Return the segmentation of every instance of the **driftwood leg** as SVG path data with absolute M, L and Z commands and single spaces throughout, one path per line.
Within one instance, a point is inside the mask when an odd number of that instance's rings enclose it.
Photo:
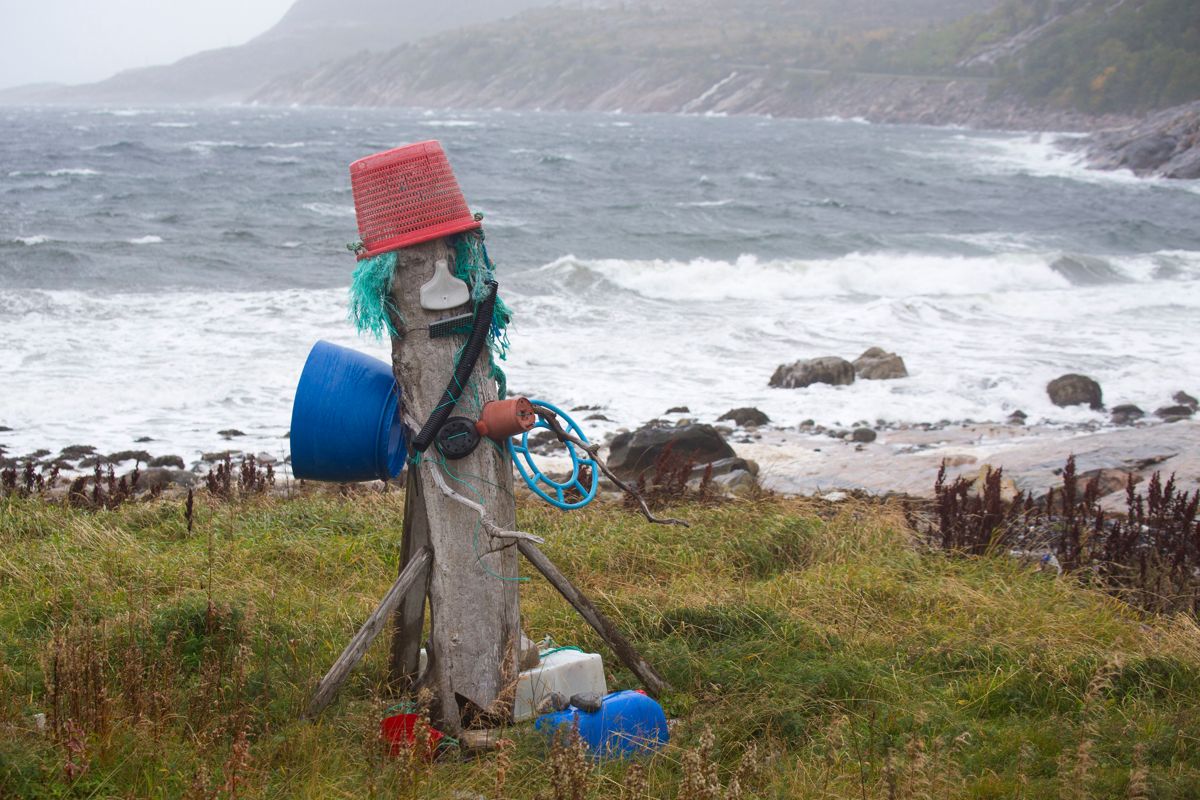
M 391 658 L 389 668 L 389 683 L 401 692 L 412 688 L 418 678 L 421 635 L 423 631 L 428 580 L 416 582 L 402 599 L 393 616 L 394 632 L 391 647 Z M 429 546 L 429 531 L 424 498 L 420 497 L 420 483 L 416 477 L 416 468 L 409 467 L 407 475 L 400 570 L 404 570 L 414 555 Z
M 629 668 L 641 681 L 650 695 L 657 698 L 672 688 L 657 672 L 651 665 L 642 658 L 628 641 L 606 617 L 572 584 L 538 548 L 535 543 L 526 539 L 518 539 L 517 544 L 520 552 L 564 597 L 604 640 L 625 666 Z
M 305 715 L 309 718 L 315 717 L 328 706 L 353 667 L 359 662 L 372 642 L 385 625 L 388 619 L 407 592 L 418 580 L 426 577 L 432 558 L 428 548 L 422 548 L 404 569 L 376 609 L 363 625 L 319 684 Z

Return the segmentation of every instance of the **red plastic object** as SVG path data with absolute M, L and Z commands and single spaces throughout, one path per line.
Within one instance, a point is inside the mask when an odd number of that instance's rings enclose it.
M 497 441 L 501 441 L 515 435 L 531 430 L 538 421 L 531 402 L 527 398 L 518 397 L 513 399 L 490 401 L 483 406 L 480 419 L 476 424 L 476 428 L 480 435 L 485 436 Z
M 481 227 L 469 209 L 446 156 L 438 141 L 426 141 L 382 152 L 357 160 L 350 165 L 351 182 L 359 231 L 365 250 L 358 255 L 359 259 Z
M 390 744 L 390 755 L 399 756 L 405 749 L 413 747 L 415 743 L 415 724 L 420 715 L 410 713 L 406 713 L 385 718 L 381 723 L 381 737 Z M 444 736 L 440 731 L 430 727 L 429 740 L 429 752 L 425 756 L 431 761 L 436 754 L 438 744 Z

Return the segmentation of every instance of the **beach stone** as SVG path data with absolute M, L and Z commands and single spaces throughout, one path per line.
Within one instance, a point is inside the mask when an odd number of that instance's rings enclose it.
M 1097 483 L 1098 496 L 1102 497 L 1109 494 L 1125 491 L 1130 477 L 1134 478 L 1135 484 L 1141 481 L 1140 477 L 1134 473 L 1115 469 L 1097 469 L 1077 474 L 1081 486 L 1085 486 L 1094 479 Z
M 855 381 L 855 368 L 849 361 L 839 357 L 830 356 L 797 361 L 789 365 L 785 364 L 778 367 L 769 381 L 769 386 L 779 388 L 803 388 L 816 383 L 835 385 L 849 385 Z
M 1101 387 L 1096 381 L 1086 376 L 1077 374 L 1066 374 L 1051 381 L 1047 386 L 1047 392 L 1051 400 L 1056 406 L 1063 407 L 1086 404 L 1095 411 L 1103 408 Z
M 77 460 L 83 457 L 91 455 L 96 452 L 96 448 L 89 445 L 71 445 L 64 448 L 60 451 L 60 457 L 69 460 Z
M 610 422 L 611 420 L 606 416 L 600 413 L 589 414 L 585 419 L 585 421 L 601 421 Z
M 745 407 L 730 410 L 718 418 L 718 421 L 731 421 L 740 426 L 759 426 L 767 424 L 770 422 L 768 415 L 756 408 L 752 407 Z
M 664 413 L 670 414 L 679 413 L 691 413 L 689 407 L 685 406 L 677 406 L 669 409 Z
M 142 436 L 135 439 L 135 443 L 146 443 L 150 442 L 155 441 L 152 437 L 146 436 Z
M 1179 405 L 1190 407 L 1194 411 L 1200 408 L 1200 401 L 1183 391 L 1179 391 L 1174 394 L 1172 398 L 1173 402 Z
M 184 488 L 192 488 L 197 482 L 197 475 L 182 469 L 173 469 L 165 467 L 150 467 L 139 472 L 138 489 L 144 491 L 160 490 L 172 486 L 178 486 Z M 130 477 L 133 473 L 129 473 L 126 477 Z
M 186 465 L 182 457 L 175 455 L 165 455 L 167 456 L 156 457 L 149 460 L 148 466 L 153 468 L 158 467 L 173 467 L 179 469 L 185 469 Z
M 658 459 L 669 446 L 674 457 L 692 461 L 698 464 L 708 464 L 722 459 L 734 457 L 734 451 L 713 426 L 705 424 L 690 424 L 679 426 L 665 427 L 651 423 L 635 431 L 618 434 L 612 441 L 608 463 L 613 472 L 622 479 L 634 479 L 642 473 L 653 468 Z
M 947 469 L 976 464 L 978 460 L 977 456 L 963 454 L 948 456 L 942 459 L 942 463 Z
M 1124 426 L 1131 425 L 1138 420 L 1142 419 L 1145 415 L 1144 411 L 1137 406 L 1132 404 L 1122 404 L 1113 408 L 1111 414 L 1111 424 Z
M 908 377 L 906 366 L 902 358 L 894 353 L 890 353 L 878 347 L 871 347 L 856 359 L 853 363 L 855 373 L 858 378 L 869 380 L 888 380 Z
M 1196 410 L 1186 405 L 1177 405 L 1160 408 L 1154 412 L 1156 416 L 1167 422 L 1175 422 L 1191 418 Z
M 551 431 L 543 429 L 532 432 L 527 441 L 527 446 L 531 452 L 541 455 L 549 454 L 560 448 L 564 447 L 559 441 L 556 435 Z
M 232 459 L 238 456 L 242 455 L 241 451 L 228 450 L 222 451 L 206 453 L 202 454 L 201 461 L 208 463 L 214 463 L 221 462 L 228 458 Z
M 1018 409 L 1011 413 L 1008 418 L 1009 424 L 1018 425 L 1024 425 L 1028 417 L 1026 413 Z
M 854 442 L 861 443 L 870 443 L 875 441 L 877 437 L 877 433 L 872 428 L 861 427 L 853 430 L 851 438 Z
M 10 427 L 4 425 L 0 425 L 0 433 L 8 432 L 12 432 L 14 429 Z
M 758 487 L 759 466 L 756 462 L 736 457 L 722 459 L 706 464 L 697 465 L 693 468 L 688 481 L 689 489 L 698 490 L 710 465 L 712 469 L 710 477 L 711 486 L 724 495 L 733 495 Z
M 985 491 L 987 481 L 993 471 L 998 469 L 990 464 L 984 464 L 979 470 L 972 482 L 971 490 L 974 495 L 982 497 Z M 1015 482 L 1012 478 L 1004 476 L 1001 469 L 1000 485 L 1000 498 L 1005 502 L 1011 503 L 1016 497 L 1018 490 Z
M 25 456 L 25 460 L 34 461 L 38 460 L 50 455 L 50 451 L 45 449 L 38 449 Z
M 237 429 L 226 429 L 224 430 L 218 431 L 218 435 L 225 439 L 232 439 L 230 438 L 245 436 L 244 432 Z
M 111 463 L 117 463 L 132 460 L 145 463 L 151 461 L 151 455 L 147 452 L 143 450 L 124 450 L 107 455 L 107 460 Z

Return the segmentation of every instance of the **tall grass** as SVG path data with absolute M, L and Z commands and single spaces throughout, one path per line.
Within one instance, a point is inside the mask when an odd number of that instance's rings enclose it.
M 1192 797 L 1200 795 L 1200 633 L 1193 617 L 1150 617 L 1073 579 L 1034 573 L 1008 557 L 958 558 L 922 547 L 898 504 L 775 499 L 672 507 L 692 528 L 653 526 L 615 505 L 599 504 L 569 515 L 538 505 L 518 508 L 522 528 L 547 538 L 546 551 L 620 626 L 677 690 L 662 701 L 674 723 L 671 746 L 645 761 L 597 764 L 518 725 L 502 732 L 502 751 L 465 759 L 452 750 L 436 761 L 389 756 L 378 739 L 379 721 L 398 700 L 387 691 L 387 646 L 377 643 L 322 717 L 311 723 L 298 719 L 316 682 L 391 583 L 397 566 L 403 496 L 307 491 L 289 499 L 249 494 L 226 501 L 198 491 L 188 514 L 184 501 L 155 500 L 92 510 L 15 496 L 0 499 L 0 797 L 510 797 L 514 798 L 971 797 Z M 636 683 L 549 585 L 534 574 L 522 587 L 522 619 L 529 634 L 604 652 L 610 688 L 631 688 Z

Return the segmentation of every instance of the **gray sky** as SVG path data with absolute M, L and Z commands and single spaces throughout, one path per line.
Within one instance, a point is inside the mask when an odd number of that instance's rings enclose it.
M 126 68 L 171 62 L 200 50 L 241 43 L 273 26 L 294 0 L 0 0 L 0 88 L 37 82 L 81 83 L 102 79 Z

